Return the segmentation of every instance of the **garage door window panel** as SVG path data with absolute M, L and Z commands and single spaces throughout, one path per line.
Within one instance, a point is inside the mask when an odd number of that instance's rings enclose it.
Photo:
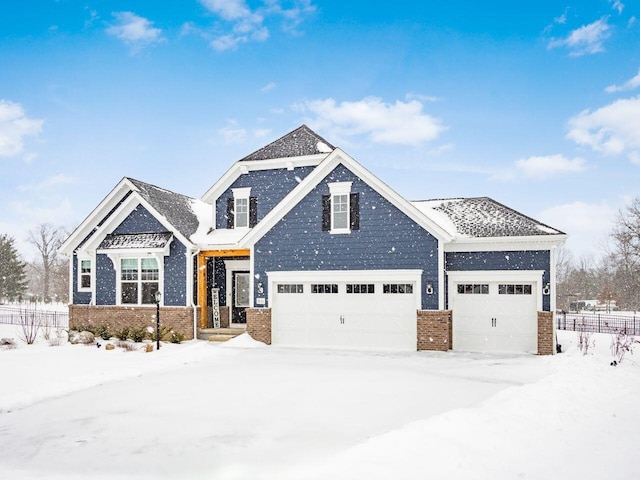
M 498 293 L 501 295 L 532 295 L 532 284 L 500 284 L 498 288 Z
M 375 284 L 346 284 L 346 294 L 375 294 Z
M 298 293 L 300 294 L 304 293 L 304 289 L 302 284 L 279 284 L 278 283 L 277 288 L 278 293 L 291 293 L 295 294 Z
M 336 284 L 312 284 L 311 287 L 311 293 L 337 294 L 338 292 L 338 285 Z
M 476 295 L 485 295 L 489 294 L 489 284 L 457 284 L 457 294 Z
M 398 284 L 395 283 L 391 284 L 383 284 L 383 294 L 413 294 L 413 284 L 408 284 L 400 283 Z

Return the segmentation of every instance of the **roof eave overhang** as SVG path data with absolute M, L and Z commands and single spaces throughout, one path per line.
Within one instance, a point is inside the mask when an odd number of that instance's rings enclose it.
M 95 231 L 91 237 L 82 248 L 85 251 L 92 251 L 97 250 L 100 244 L 107 234 L 111 233 L 138 205 L 142 205 L 151 215 L 178 239 L 187 249 L 192 250 L 194 245 L 190 240 L 183 235 L 162 215 L 138 193 L 138 189 L 134 189 L 132 193 L 102 225 Z
M 562 246 L 568 237 L 565 233 L 555 235 L 510 236 L 498 237 L 483 237 L 479 238 L 459 237 L 444 245 L 445 252 L 489 251 L 509 251 L 532 250 L 548 250 Z
M 129 191 L 138 191 L 137 187 L 125 176 L 111 191 L 92 211 L 60 246 L 59 251 L 64 254 L 70 256 L 83 240 L 88 237 L 96 226 L 122 199 Z
M 426 216 L 422 212 L 361 165 L 354 159 L 337 147 L 295 188 L 252 229 L 239 243 L 241 247 L 250 248 L 296 205 L 308 194 L 334 169 L 340 164 L 342 164 L 394 205 L 420 226 L 430 233 L 440 242 L 447 242 L 452 240 L 451 235 Z
M 200 199 L 207 203 L 212 203 L 230 187 L 240 175 L 253 171 L 270 170 L 311 166 L 317 166 L 331 153 L 324 153 L 312 155 L 261 160 L 237 161 L 223 175 Z

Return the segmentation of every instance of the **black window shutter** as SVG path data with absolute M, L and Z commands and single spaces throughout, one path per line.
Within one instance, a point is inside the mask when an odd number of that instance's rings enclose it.
M 227 201 L 227 228 L 229 229 L 233 229 L 234 227 L 234 199 L 230 197 Z
M 250 197 L 249 202 L 249 227 L 254 227 L 257 223 L 257 197 Z
M 350 230 L 359 230 L 359 193 L 350 193 Z
M 322 231 L 331 231 L 331 199 L 330 195 L 322 195 Z

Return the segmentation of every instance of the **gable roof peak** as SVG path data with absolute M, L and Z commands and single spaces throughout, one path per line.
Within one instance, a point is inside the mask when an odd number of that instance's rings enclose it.
M 330 153 L 335 147 L 304 124 L 265 146 L 241 159 L 240 162 L 246 161 L 265 160 L 305 156 Z

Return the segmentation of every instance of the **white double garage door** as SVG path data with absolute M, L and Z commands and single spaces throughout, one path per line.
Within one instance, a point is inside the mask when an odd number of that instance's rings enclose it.
M 417 310 L 421 309 L 421 270 L 385 270 L 372 271 L 270 272 L 269 277 L 270 304 L 272 308 L 272 344 L 283 345 L 377 349 L 416 351 L 417 346 Z M 449 309 L 453 310 L 453 346 L 455 350 L 487 352 L 537 352 L 537 312 L 542 308 L 542 271 L 500 272 L 448 272 Z
M 272 272 L 268 274 L 270 304 L 272 308 L 272 343 L 279 345 L 312 346 L 416 351 L 417 339 L 416 312 L 420 307 L 421 270 L 385 270 L 381 271 L 327 271 L 305 272 Z

